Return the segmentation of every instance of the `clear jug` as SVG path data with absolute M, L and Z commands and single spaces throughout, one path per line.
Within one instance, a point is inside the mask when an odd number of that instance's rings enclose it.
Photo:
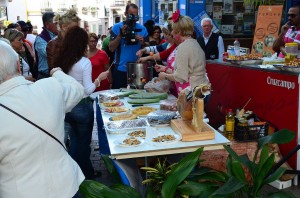
M 292 43 L 286 43 L 285 46 L 286 55 L 285 56 L 285 62 L 286 64 L 289 63 L 289 62 L 294 60 L 297 59 L 298 51 L 298 44 L 294 42 L 290 42 Z

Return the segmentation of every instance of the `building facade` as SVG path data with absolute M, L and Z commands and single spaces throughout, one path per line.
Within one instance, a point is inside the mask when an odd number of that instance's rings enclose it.
M 85 28 L 91 32 L 102 35 L 103 34 L 107 34 L 107 29 L 112 26 L 116 23 L 123 20 L 125 16 L 124 14 L 126 6 L 128 2 L 127 0 L 83 0 L 85 1 L 77 0 L 67 0 L 69 1 L 61 0 L 0 0 L 0 28 L 2 25 L 2 29 L 10 23 L 12 22 L 16 22 L 19 20 L 25 21 L 30 20 L 34 27 L 36 32 L 39 33 L 42 29 L 42 14 L 47 11 L 52 11 L 58 13 L 62 13 L 69 8 L 73 8 L 77 10 L 78 14 L 81 19 L 81 27 Z M 135 3 L 138 5 L 138 1 L 129 1 Z

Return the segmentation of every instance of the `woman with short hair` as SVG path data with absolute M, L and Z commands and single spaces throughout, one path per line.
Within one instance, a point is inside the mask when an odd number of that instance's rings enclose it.
M 174 39 L 175 39 L 180 43 L 177 48 L 174 65 L 174 74 L 168 74 L 165 72 L 160 72 L 159 77 L 161 79 L 166 79 L 175 82 L 178 93 L 189 85 L 192 89 L 197 86 L 201 84 L 208 84 L 209 82 L 206 72 L 206 61 L 204 52 L 196 40 L 192 36 L 194 32 L 194 22 L 190 17 L 186 16 L 182 16 L 179 12 L 175 12 L 172 17 L 173 25 L 172 24 L 173 29 L 172 34 Z
M 4 33 L 4 38 L 8 40 L 13 49 L 18 53 L 20 62 L 20 72 L 26 79 L 31 81 L 35 81 L 35 80 L 30 72 L 30 67 L 28 63 L 26 61 L 20 54 L 20 53 L 25 51 L 23 44 L 23 40 L 24 36 L 22 32 L 18 31 L 19 30 L 12 28 L 8 28 Z

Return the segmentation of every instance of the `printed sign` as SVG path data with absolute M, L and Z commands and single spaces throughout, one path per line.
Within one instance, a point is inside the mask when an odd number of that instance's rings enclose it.
M 282 15 L 283 6 L 281 5 L 278 5 L 274 6 L 259 6 L 257 17 L 256 29 L 255 30 L 251 53 L 254 54 L 264 57 L 268 57 L 272 55 L 274 52 L 272 49 L 273 43 L 278 37 L 278 33 L 280 29 L 280 23 Z

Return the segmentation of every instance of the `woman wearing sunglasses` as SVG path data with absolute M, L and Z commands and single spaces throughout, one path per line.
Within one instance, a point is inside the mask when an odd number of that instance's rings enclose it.
M 298 5 L 290 8 L 288 12 L 288 22 L 281 27 L 281 33 L 280 33 L 278 38 L 274 41 L 273 48 L 274 51 L 279 52 L 279 57 L 283 58 L 285 53 L 285 49 L 284 47 L 286 43 L 289 43 L 294 42 L 298 43 L 298 58 L 300 58 L 300 53 L 299 51 L 300 47 L 299 43 L 300 43 L 300 5 Z

